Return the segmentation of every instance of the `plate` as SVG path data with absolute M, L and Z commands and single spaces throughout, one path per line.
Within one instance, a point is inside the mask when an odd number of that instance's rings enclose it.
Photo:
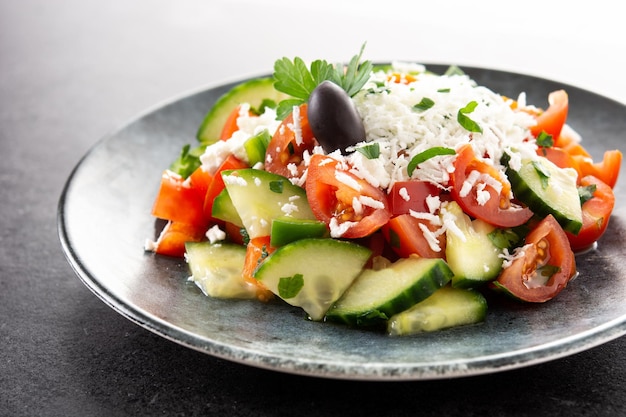
M 154 238 L 160 226 L 150 214 L 162 171 L 178 154 L 183 144 L 195 142 L 195 133 L 205 114 L 218 97 L 237 83 L 232 83 L 198 91 L 172 100 L 141 115 L 117 131 L 99 141 L 76 166 L 66 184 L 59 202 L 58 227 L 61 244 L 70 264 L 87 287 L 114 310 L 148 330 L 190 348 L 239 363 L 289 373 L 336 379 L 371 380 L 416 380 L 458 377 L 489 373 L 538 364 L 588 349 L 626 334 L 626 276 L 623 272 L 626 256 L 623 237 L 626 233 L 626 197 L 622 180 L 615 188 L 618 203 L 608 229 L 595 250 L 576 256 L 580 275 L 555 299 L 542 305 L 524 305 L 499 298 L 491 300 L 486 322 L 477 325 L 395 339 L 381 333 L 306 320 L 301 310 L 278 302 L 265 305 L 255 301 L 220 300 L 206 297 L 189 281 L 186 262 L 143 252 L 145 238 Z M 480 84 L 512 98 L 525 91 L 529 102 L 546 108 L 548 92 L 565 87 L 570 97 L 569 124 L 581 134 L 594 159 L 600 160 L 604 150 L 620 148 L 626 131 L 626 107 L 622 104 L 573 86 L 525 75 L 480 68 L 464 67 L 465 71 Z M 442 74 L 448 65 L 427 65 L 428 69 Z

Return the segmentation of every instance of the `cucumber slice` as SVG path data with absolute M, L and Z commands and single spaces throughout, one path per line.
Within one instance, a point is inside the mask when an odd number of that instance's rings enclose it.
M 198 140 L 203 143 L 211 143 L 216 141 L 219 137 L 225 122 L 232 111 L 239 105 L 243 103 L 249 103 L 251 107 L 257 108 L 262 104 L 263 100 L 271 100 L 277 103 L 290 97 L 274 89 L 274 79 L 269 77 L 255 79 L 249 80 L 237 85 L 220 97 L 206 115 L 198 130 L 196 135 Z
M 273 220 L 271 226 L 270 245 L 274 247 L 278 247 L 294 241 L 306 238 L 316 238 L 327 237 L 328 229 L 326 225 L 323 221 L 315 220 L 297 219 L 289 217 L 281 217 Z
M 396 261 L 387 268 L 376 270 L 369 269 L 362 272 L 352 285 L 327 313 L 327 318 L 332 321 L 341 322 L 351 325 L 374 325 L 382 323 L 394 315 L 427 298 L 440 288 L 448 283 L 453 275 L 446 262 L 438 258 L 423 258 L 414 256 Z
M 505 152 L 503 160 L 507 166 L 506 173 L 516 197 L 525 204 L 537 215 L 543 218 L 551 213 L 565 230 L 577 235 L 582 226 L 582 212 L 577 187 L 577 172 L 570 168 L 560 168 L 546 158 L 539 156 L 537 160 L 523 160 L 521 168 L 517 171 L 508 166 L 508 156 Z
M 318 321 L 323 319 L 327 310 L 346 290 L 361 271 L 371 254 L 369 249 L 351 242 L 329 239 L 310 238 L 296 241 L 281 247 L 275 251 L 259 266 L 254 275 L 261 282 L 272 292 L 289 304 L 300 307 L 308 314 L 311 320 Z
M 227 189 L 224 189 L 215 197 L 213 202 L 212 209 L 212 217 L 216 219 L 221 220 L 235 224 L 239 227 L 243 227 L 243 223 L 238 213 L 233 204 Z
M 239 245 L 226 243 L 212 244 L 208 242 L 189 242 L 185 244 L 186 250 L 185 256 L 191 273 L 190 281 L 194 282 L 206 295 L 217 298 L 232 298 L 251 299 L 256 298 L 257 290 L 255 286 L 245 281 L 242 274 L 246 253 L 245 247 Z
M 422 332 L 429 332 L 459 326 L 473 324 L 484 321 L 487 310 L 487 302 L 483 295 L 477 291 L 446 286 L 433 293 L 430 297 L 408 309 L 392 317 L 389 321 L 387 327 L 388 333 L 393 336 L 401 336 L 414 334 Z
M 250 238 L 270 235 L 272 220 L 280 217 L 287 216 L 297 219 L 316 219 L 309 205 L 304 189 L 293 184 L 285 177 L 265 171 L 250 169 L 231 170 L 223 171 L 222 175 L 227 191 L 238 214 Z
M 452 286 L 461 288 L 476 287 L 493 280 L 498 276 L 502 268 L 502 260 L 499 256 L 503 251 L 493 244 L 488 234 L 494 231 L 495 227 L 479 219 L 471 220 L 456 202 L 450 202 L 446 207 L 447 211 L 455 216 L 456 230 L 446 232 L 446 260 L 454 274 L 452 281 Z

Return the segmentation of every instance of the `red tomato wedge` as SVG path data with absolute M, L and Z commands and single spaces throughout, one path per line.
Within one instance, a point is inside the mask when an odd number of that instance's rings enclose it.
M 333 237 L 354 238 L 359 238 L 367 236 L 375 232 L 389 220 L 391 215 L 385 193 L 380 189 L 373 186 L 366 181 L 352 174 L 335 159 L 324 155 L 317 154 L 312 156 L 309 164 L 305 187 L 308 200 L 312 210 L 316 217 L 330 226 L 332 236 L 337 227 L 346 227 L 345 232 Z
M 413 254 L 428 258 L 443 258 L 445 254 L 446 239 L 444 233 L 436 237 L 436 243 L 440 250 L 438 251 L 431 246 L 423 228 L 426 228 L 430 232 L 435 232 L 437 228 L 435 227 L 426 220 L 416 218 L 408 214 L 402 214 L 391 219 L 383 226 L 382 230 L 388 243 L 396 254 L 402 257 L 408 257 Z
M 552 215 L 548 215 L 536 225 L 526 237 L 524 255 L 513 260 L 512 264 L 503 270 L 497 280 L 492 283 L 495 287 L 522 301 L 539 303 L 550 300 L 563 290 L 576 271 L 575 258 L 567 237 L 565 233 Z
M 206 230 L 205 228 L 183 223 L 170 221 L 166 225 L 159 236 L 155 244 L 154 252 L 161 255 L 176 257 L 183 257 L 185 252 L 185 242 L 196 242 L 200 241 L 204 238 Z
M 235 132 L 239 131 L 238 120 L 240 116 L 241 109 L 241 105 L 237 105 L 231 112 L 226 120 L 224 125 L 220 134 L 220 140 L 227 140 L 231 138 Z M 248 110 L 248 115 L 252 116 L 254 114 Z
M 494 167 L 476 158 L 470 143 L 459 148 L 454 164 L 455 168 L 451 176 L 451 196 L 462 208 L 464 212 L 475 218 L 479 218 L 493 225 L 500 227 L 515 227 L 525 223 L 534 215 L 530 209 L 513 204 L 509 197 L 511 188 L 507 179 Z M 482 203 L 477 199 L 477 188 L 479 182 L 473 184 L 466 194 L 462 191 L 468 177 L 473 171 L 477 171 L 481 174 L 487 175 L 500 184 L 502 189 L 499 193 L 490 185 L 485 186 L 484 191 L 489 193 L 490 198 Z
M 165 170 L 162 175 L 160 187 L 152 209 L 152 213 L 155 217 L 176 222 L 193 225 L 205 226 L 207 223 L 203 208 L 207 185 L 210 180 L 211 176 L 200 167 L 186 180 L 179 175 L 169 170 Z
M 555 139 L 559 137 L 568 115 L 568 96 L 565 90 L 557 90 L 549 94 L 548 99 L 549 107 L 536 117 L 537 123 L 529 129 L 535 138 L 544 131 Z
M 395 182 L 388 194 L 388 198 L 390 209 L 393 215 L 409 214 L 411 210 L 419 212 L 429 212 L 429 208 L 427 204 L 427 198 L 430 196 L 440 196 L 442 192 L 440 188 L 433 184 L 425 181 L 412 180 Z
M 585 176 L 580 181 L 580 186 L 584 187 L 591 186 L 596 186 L 592 198 L 584 202 L 582 206 L 583 221 L 583 225 L 579 233 L 576 235 L 566 232 L 568 238 L 572 249 L 575 251 L 581 251 L 588 248 L 604 234 L 608 225 L 610 216 L 615 204 L 615 197 L 612 188 L 594 176 Z
M 211 182 L 206 192 L 203 203 L 203 212 L 207 219 L 212 219 L 212 212 L 213 202 L 215 198 L 225 187 L 221 172 L 227 170 L 248 168 L 246 163 L 240 160 L 233 155 L 229 155 L 226 159 L 220 166 L 215 173 Z
M 307 112 L 307 103 L 298 106 L 299 117 L 295 117 L 295 122 L 293 112 L 283 120 L 277 129 L 267 147 L 265 165 L 265 170 L 291 179 L 301 177 L 305 169 L 303 158 L 305 150 L 312 154 L 313 148 L 318 145 L 314 137 L 308 121 Z

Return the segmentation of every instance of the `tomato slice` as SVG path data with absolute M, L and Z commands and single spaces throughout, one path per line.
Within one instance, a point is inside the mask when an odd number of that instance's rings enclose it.
M 338 160 L 326 155 L 316 154 L 311 157 L 305 185 L 307 197 L 312 210 L 317 218 L 329 225 L 332 237 L 355 238 L 365 237 L 375 232 L 389 220 L 391 215 L 385 193 L 380 189 L 373 186 L 363 179 L 357 177 L 340 164 Z
M 415 218 L 409 214 L 404 214 L 391 218 L 382 228 L 383 234 L 394 252 L 401 257 L 408 257 L 412 254 L 416 254 L 422 257 L 431 258 L 443 258 L 445 255 L 445 247 L 446 243 L 445 234 L 438 235 L 434 234 L 435 244 L 439 247 L 438 251 L 431 246 L 426 234 L 432 232 L 436 232 L 437 228 L 427 220 Z
M 394 216 L 405 214 L 409 214 L 411 210 L 419 212 L 430 212 L 427 202 L 427 198 L 433 196 L 440 196 L 443 190 L 431 183 L 426 181 L 412 180 L 408 181 L 401 181 L 394 183 L 388 194 L 388 199 L 391 212 Z
M 462 208 L 464 212 L 475 218 L 479 218 L 493 225 L 500 227 L 515 227 L 525 223 L 534 215 L 530 209 L 514 204 L 510 199 L 510 185 L 500 172 L 485 162 L 477 159 L 470 144 L 462 146 L 458 151 L 454 164 L 455 168 L 451 176 L 451 196 Z M 480 181 L 473 184 L 470 190 L 464 190 L 465 182 L 474 170 L 481 174 L 488 175 L 495 182 L 500 183 L 501 187 L 500 193 L 492 186 Z M 478 198 L 478 187 L 484 186 L 483 192 L 489 193 L 489 198 L 481 202 Z
M 210 174 L 203 172 L 200 166 L 188 179 L 184 179 L 179 175 L 169 170 L 165 170 L 162 175 L 159 190 L 155 199 L 152 210 L 152 215 L 158 218 L 187 224 L 205 226 L 207 223 L 207 218 L 205 218 L 203 209 L 204 201 Z
M 165 226 L 155 243 L 154 252 L 161 255 L 176 257 L 183 257 L 185 252 L 185 242 L 196 242 L 200 241 L 205 237 L 206 228 L 179 222 L 170 221 Z
M 604 233 L 608 225 L 611 214 L 615 204 L 615 197 L 612 188 L 599 179 L 593 176 L 585 176 L 580 181 L 580 186 L 586 187 L 592 185 L 596 187 L 593 193 L 593 197 L 583 203 L 582 207 L 583 221 L 583 225 L 579 233 L 576 235 L 566 232 L 568 238 L 572 249 L 575 251 L 580 251 L 590 248 Z
M 235 132 L 239 131 L 239 127 L 237 122 L 240 116 L 241 109 L 241 105 L 237 105 L 231 112 L 227 118 L 220 134 L 220 140 L 227 140 L 231 138 Z M 254 114 L 250 111 L 248 111 L 248 115 L 252 116 Z
M 539 114 L 536 118 L 537 123 L 529 129 L 536 138 L 542 131 L 550 135 L 555 139 L 559 137 L 568 115 L 568 96 L 565 90 L 557 90 L 549 94 L 548 99 L 549 105 L 548 109 Z
M 569 281 L 576 271 L 575 258 L 567 237 L 565 233 L 552 215 L 548 215 L 536 225 L 526 237 L 524 255 L 513 260 L 511 265 L 505 268 L 493 284 L 498 289 L 503 290 L 517 299 L 528 302 L 544 302 L 553 298 L 566 287 Z
M 306 168 L 303 161 L 305 151 L 308 151 L 311 155 L 313 148 L 319 144 L 314 137 L 308 121 L 307 112 L 307 105 L 306 103 L 299 106 L 297 112 L 300 117 L 294 116 L 293 112 L 283 120 L 277 129 L 267 147 L 265 165 L 265 170 L 291 179 L 296 178 L 300 178 Z

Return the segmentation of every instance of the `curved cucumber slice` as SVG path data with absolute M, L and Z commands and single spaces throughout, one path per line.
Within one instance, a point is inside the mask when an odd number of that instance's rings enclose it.
M 197 139 L 203 143 L 211 143 L 217 140 L 228 117 L 233 110 L 239 105 L 243 103 L 249 103 L 251 107 L 257 108 L 262 104 L 263 100 L 272 100 L 277 103 L 289 96 L 274 89 L 274 79 L 269 77 L 255 79 L 249 80 L 237 85 L 220 97 L 206 115 L 197 132 Z
M 206 295 L 217 298 L 238 298 L 247 299 L 256 298 L 257 290 L 255 286 L 245 281 L 242 274 L 246 252 L 245 247 L 234 244 L 212 244 L 208 242 L 187 242 L 186 246 L 186 259 L 192 275 L 189 279 L 195 283 Z
M 502 260 L 499 256 L 503 251 L 494 245 L 489 236 L 495 229 L 495 227 L 479 219 L 472 220 L 465 214 L 457 203 L 451 202 L 446 206 L 447 211 L 455 216 L 456 231 L 462 233 L 462 236 L 452 231 L 446 232 L 446 261 L 454 273 L 452 280 L 452 286 L 462 288 L 475 287 L 493 280 L 498 276 L 502 268 Z
M 392 316 L 427 298 L 440 288 L 448 283 L 453 275 L 446 262 L 438 258 L 434 259 L 412 256 L 397 261 L 385 269 L 375 270 L 368 269 L 362 272 L 352 285 L 327 313 L 327 318 L 334 321 L 341 322 L 351 325 L 374 325 L 385 321 Z
M 291 305 L 301 307 L 309 316 L 313 320 L 318 321 L 322 319 L 330 306 L 340 297 L 361 271 L 371 254 L 370 250 L 354 243 L 332 239 L 322 239 L 313 238 L 299 240 L 281 247 L 275 251 L 259 266 L 254 275 L 256 279 L 262 282 L 268 289 Z
M 505 153 L 506 174 L 511 184 L 515 196 L 524 203 L 536 214 L 543 218 L 551 213 L 565 230 L 577 235 L 582 226 L 582 212 L 577 187 L 577 172 L 571 168 L 564 169 L 557 166 L 546 158 L 540 157 L 536 160 L 531 161 L 523 160 L 521 168 L 517 171 L 508 167 L 507 154 Z
M 478 323 L 484 321 L 487 310 L 487 301 L 480 292 L 446 286 L 438 290 L 425 300 L 406 310 L 394 316 L 389 320 L 387 328 L 389 334 L 393 336 L 409 335 L 421 332 L 429 332 L 464 325 Z
M 228 170 L 221 173 L 229 196 L 250 238 L 270 235 L 272 220 L 280 217 L 287 216 L 297 219 L 316 219 L 309 205 L 304 189 L 293 184 L 285 177 L 265 171 L 249 168 L 251 169 Z
M 216 219 L 221 220 L 232 223 L 236 225 L 241 228 L 243 224 L 239 215 L 233 204 L 227 189 L 224 189 L 214 198 L 212 208 L 212 217 Z

